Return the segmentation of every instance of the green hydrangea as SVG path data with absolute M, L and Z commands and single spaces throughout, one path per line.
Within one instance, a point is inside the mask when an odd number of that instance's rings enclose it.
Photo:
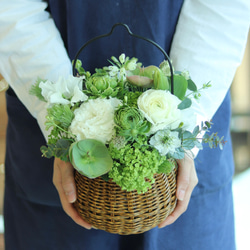
M 151 188 L 151 184 L 154 183 L 154 174 L 159 172 L 159 167 L 162 167 L 166 161 L 166 157 L 159 154 L 157 150 L 145 144 L 143 147 L 140 143 L 136 142 L 132 144 L 128 144 L 124 147 L 120 149 L 115 148 L 111 143 L 109 149 L 113 162 L 113 167 L 109 173 L 109 177 L 124 190 L 129 191 L 137 190 L 138 193 L 142 193 L 146 192 Z

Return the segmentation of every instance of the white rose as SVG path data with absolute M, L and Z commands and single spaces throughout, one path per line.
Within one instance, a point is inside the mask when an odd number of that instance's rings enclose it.
M 77 102 L 81 101 L 85 101 L 89 98 L 82 91 L 82 77 L 75 77 L 71 75 L 66 79 L 62 77 L 60 77 L 57 82 L 53 83 L 50 81 L 40 82 L 39 86 L 42 90 L 42 94 L 46 101 L 50 103 L 67 104 L 71 104 L 72 105 Z
M 152 125 L 150 133 L 153 133 L 161 129 L 169 128 L 172 129 L 176 129 L 179 125 L 181 121 L 181 112 L 178 108 L 180 101 L 177 97 L 171 94 L 170 92 L 162 90 L 155 90 L 151 89 L 146 91 L 139 97 L 137 101 L 138 107 L 144 115 L 145 117 Z
M 115 133 L 114 124 L 115 126 L 114 119 L 114 113 L 117 106 L 122 102 L 115 98 L 107 99 L 98 98 L 96 99 L 91 99 L 84 103 L 77 109 L 75 111 L 75 116 L 68 131 L 77 136 L 77 140 L 87 139 L 95 139 L 105 143 L 105 144 L 111 140 Z

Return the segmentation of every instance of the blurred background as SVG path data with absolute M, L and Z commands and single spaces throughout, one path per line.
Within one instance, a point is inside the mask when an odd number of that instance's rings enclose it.
M 249 32 L 248 42 L 242 64 L 237 71 L 231 88 L 232 98 L 232 112 L 231 131 L 233 143 L 233 151 L 235 162 L 235 172 L 233 190 L 234 194 L 235 206 L 236 240 L 237 250 L 250 250 L 249 232 L 250 218 L 249 212 L 250 210 L 250 200 L 249 196 L 250 188 L 250 34 Z M 0 250 L 4 250 L 3 233 L 4 233 L 2 212 L 3 214 L 3 202 L 4 180 L 4 166 L 5 144 L 5 137 L 7 122 L 7 118 L 5 100 L 5 95 L 4 91 L 0 91 Z

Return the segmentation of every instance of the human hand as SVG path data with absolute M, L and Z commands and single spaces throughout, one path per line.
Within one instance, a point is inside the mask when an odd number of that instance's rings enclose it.
M 69 162 L 65 162 L 59 159 L 60 158 L 55 158 L 54 163 L 53 182 L 59 194 L 60 200 L 63 208 L 67 215 L 68 215 L 79 225 L 87 229 L 91 229 L 91 225 L 82 219 L 74 207 L 73 204 L 76 200 L 77 197 L 76 192 L 76 188 L 74 178 L 74 171 L 73 167 Z
M 175 209 L 172 214 L 167 217 L 165 221 L 164 221 L 157 226 L 160 228 L 162 228 L 175 222 L 180 216 L 182 214 L 185 212 L 188 206 L 192 192 L 194 188 L 197 184 L 198 183 L 198 179 L 195 168 L 194 161 L 191 157 L 186 154 L 184 158 L 180 160 L 177 161 L 178 165 L 177 186 L 176 197 L 177 195 L 177 205 Z

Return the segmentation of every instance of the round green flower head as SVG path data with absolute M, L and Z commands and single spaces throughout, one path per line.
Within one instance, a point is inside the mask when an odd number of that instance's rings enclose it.
M 118 130 L 120 135 L 124 136 L 127 140 L 136 140 L 136 139 L 139 135 L 143 135 L 149 132 L 150 128 L 150 123 L 144 119 L 144 118 L 140 111 L 136 108 L 131 107 L 127 106 L 122 106 L 122 107 L 118 109 L 115 113 L 115 122 L 118 126 Z

